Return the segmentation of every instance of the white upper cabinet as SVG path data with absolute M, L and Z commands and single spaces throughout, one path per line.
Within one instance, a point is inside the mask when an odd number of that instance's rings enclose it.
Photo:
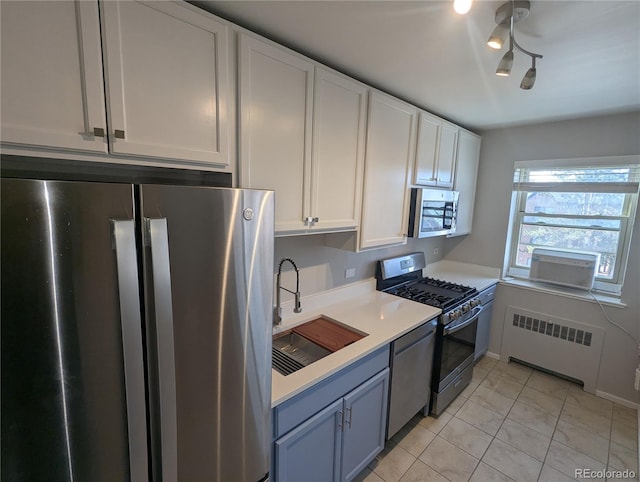
M 311 152 L 311 133 L 314 68 L 313 64 L 283 48 L 277 47 L 245 35 L 239 35 L 239 101 L 241 121 L 240 126 L 240 186 L 246 188 L 275 189 L 275 228 L 277 233 L 305 230 L 309 222 L 310 190 L 308 169 Z
M 447 122 L 443 122 L 441 127 L 438 151 L 438 157 L 436 173 L 436 186 L 451 188 L 454 182 L 454 174 L 456 167 L 456 162 L 458 139 L 458 127 Z
M 311 182 L 311 205 L 310 216 L 318 221 L 313 222 L 312 229 L 355 229 L 359 224 L 362 195 L 362 185 L 366 112 L 366 86 L 344 76 L 317 66 L 315 80 Z
M 205 12 L 170 2 L 107 1 L 101 4 L 104 47 L 105 51 L 105 76 L 110 127 L 109 142 L 111 152 L 118 154 L 164 158 L 215 164 L 225 166 L 229 164 L 228 99 L 228 28 Z
M 366 102 L 366 86 L 325 68 L 318 68 L 305 58 L 288 50 L 246 35 L 240 35 L 239 44 L 240 148 L 240 186 L 246 188 L 274 189 L 276 194 L 276 234 L 357 229 L 361 202 Z
M 56 148 L 98 152 L 107 152 L 106 139 L 99 136 L 107 130 L 103 85 L 98 6 L 96 2 L 2 1 L 0 5 L 1 13 L 1 126 L 3 143 L 25 146 L 48 146 Z
M 454 190 L 459 192 L 457 217 L 456 226 L 456 232 L 447 237 L 462 235 L 471 234 L 475 199 L 476 185 L 479 157 L 481 142 L 481 137 L 460 128 L 459 133 L 457 156 L 457 165 L 454 186 Z
M 2 15 L 2 140 L 5 145 L 106 153 L 129 158 L 139 157 L 156 162 L 160 160 L 177 160 L 179 165 L 228 169 L 230 164 L 229 141 L 228 36 L 227 27 L 210 14 L 188 4 L 167 2 L 109 1 L 100 3 L 93 1 L 0 1 Z
M 453 187 L 457 145 L 458 127 L 426 112 L 420 112 L 414 176 L 414 184 L 419 185 L 449 188 Z
M 363 202 L 361 229 L 359 239 L 359 248 L 364 249 L 406 243 L 408 219 L 408 207 L 410 174 L 415 152 L 416 122 L 418 112 L 416 108 L 390 96 L 376 92 L 370 92 L 366 148 Z

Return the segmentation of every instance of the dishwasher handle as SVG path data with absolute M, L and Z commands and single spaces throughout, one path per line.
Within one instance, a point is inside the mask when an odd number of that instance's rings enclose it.
M 432 320 L 417 328 L 395 340 L 393 344 L 393 354 L 396 356 L 410 349 L 414 346 L 435 333 L 437 324 L 436 320 Z

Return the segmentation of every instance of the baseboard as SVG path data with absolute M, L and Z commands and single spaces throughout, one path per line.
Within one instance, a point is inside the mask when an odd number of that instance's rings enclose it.
M 608 393 L 598 390 L 596 390 L 595 394 L 600 397 L 630 408 L 634 409 L 638 411 L 640 407 L 640 404 L 636 403 Z M 640 410 L 638 414 L 640 418 Z
M 487 351 L 484 355 L 485 356 L 492 359 L 499 360 L 500 360 L 500 355 L 492 352 Z
M 638 411 L 638 427 L 640 427 L 640 404 L 622 398 L 608 393 L 600 390 L 596 390 L 595 395 L 608 400 Z M 483 355 L 489 358 L 499 360 L 501 359 L 500 355 L 489 351 L 488 351 Z M 639 443 L 640 448 L 640 430 L 638 431 Z

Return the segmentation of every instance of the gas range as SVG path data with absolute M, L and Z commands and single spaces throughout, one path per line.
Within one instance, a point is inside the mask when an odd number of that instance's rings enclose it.
M 440 415 L 451 402 L 471 382 L 478 320 L 483 310 L 481 301 L 476 288 L 422 276 L 422 269 L 426 267 L 424 253 L 411 253 L 411 254 L 379 261 L 376 274 L 378 290 L 418 302 L 441 308 L 443 312 L 438 318 L 433 359 L 432 390 L 430 405 L 431 414 Z
M 412 254 L 380 261 L 378 265 L 377 276 L 377 286 L 378 290 L 442 309 L 443 313 L 440 318 L 440 324 L 446 324 L 464 317 L 476 306 L 480 304 L 479 300 L 474 298 L 478 293 L 475 288 L 442 280 L 422 276 L 422 270 L 425 266 L 424 253 L 412 253 Z
M 386 289 L 386 292 L 392 294 L 425 304 L 440 308 L 444 311 L 448 310 L 467 298 L 477 293 L 477 289 L 437 279 L 426 277 L 415 281 Z

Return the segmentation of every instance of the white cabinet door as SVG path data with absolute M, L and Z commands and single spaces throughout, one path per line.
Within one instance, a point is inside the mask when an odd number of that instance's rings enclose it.
M 239 35 L 239 95 L 241 120 L 240 125 L 240 186 L 246 188 L 275 189 L 275 228 L 277 233 L 308 229 L 304 218 L 308 216 L 310 200 L 310 174 L 308 169 L 311 152 L 311 111 L 313 91 L 313 64 L 283 48 L 276 47 L 248 36 Z
M 414 177 L 414 184 L 419 185 L 449 188 L 453 187 L 457 146 L 458 127 L 426 112 L 420 112 L 419 120 Z
M 109 140 L 112 153 L 200 162 L 222 166 L 229 165 L 228 90 L 227 27 L 205 12 L 199 13 L 196 9 L 170 2 L 109 1 L 101 3 L 103 35 L 105 54 L 105 75 L 110 126 Z
M 441 124 L 441 120 L 430 115 L 424 112 L 420 112 L 419 119 L 414 177 L 414 183 L 418 185 L 435 186 L 437 180 L 436 176 L 438 148 L 438 142 Z
M 356 228 L 359 224 L 362 195 L 362 182 L 364 155 L 364 142 L 367 88 L 362 84 L 339 74 L 320 68 L 316 68 L 314 100 L 311 193 L 311 205 L 310 216 L 317 219 L 311 228 L 326 229 Z
M 32 146 L 47 146 L 66 149 L 107 152 L 106 138 L 94 135 L 94 128 L 106 131 L 98 7 L 97 2 L 83 1 L 52 2 L 48 1 L 1 1 L 0 5 L 1 13 L 1 123 L 3 143 Z
M 456 226 L 456 232 L 448 237 L 460 235 L 469 234 L 472 229 L 477 174 L 481 140 L 479 136 L 461 129 L 459 133 L 459 137 L 457 153 L 457 165 L 455 177 L 454 190 L 459 192 L 457 217 Z
M 457 147 L 458 131 L 458 127 L 448 123 L 443 122 L 441 127 L 436 174 L 436 186 L 451 188 L 454 183 L 454 175 Z
M 414 159 L 416 130 L 417 109 L 390 96 L 375 92 L 371 92 L 369 100 L 369 110 L 365 165 L 362 219 L 359 246 L 363 249 L 395 244 L 405 244 L 407 235 L 410 167 Z

